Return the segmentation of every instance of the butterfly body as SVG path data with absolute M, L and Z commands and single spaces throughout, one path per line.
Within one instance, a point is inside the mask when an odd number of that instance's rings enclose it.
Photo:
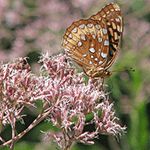
M 111 72 L 108 71 L 108 69 L 113 63 L 119 50 L 119 45 L 120 39 L 122 32 L 122 19 L 120 10 L 118 5 L 113 3 L 109 3 L 111 4 L 106 5 L 102 10 L 95 15 L 92 16 L 88 19 L 82 19 L 78 21 L 73 22 L 71 26 L 67 28 L 66 32 L 64 36 L 63 46 L 68 55 L 80 66 L 81 66 L 86 74 L 90 77 L 94 78 L 98 77 L 102 77 L 103 78 L 111 75 Z

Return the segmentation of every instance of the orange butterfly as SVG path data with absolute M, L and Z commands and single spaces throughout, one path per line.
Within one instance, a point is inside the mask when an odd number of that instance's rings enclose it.
M 123 30 L 123 20 L 121 15 L 121 11 L 119 7 L 116 3 L 110 3 L 101 9 L 97 14 L 92 16 L 88 19 L 82 19 L 78 21 L 73 22 L 71 26 L 68 27 L 63 38 L 63 44 L 62 44 L 65 50 L 68 54 L 78 65 L 82 67 L 84 71 L 88 76 L 93 78 L 98 77 L 99 77 L 103 78 L 111 75 L 111 72 L 107 70 L 113 64 L 119 50 L 119 45 Z

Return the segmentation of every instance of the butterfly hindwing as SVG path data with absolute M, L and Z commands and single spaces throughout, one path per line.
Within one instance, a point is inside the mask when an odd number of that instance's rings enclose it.
M 113 60 L 114 60 L 114 56 L 116 56 L 116 52 L 117 53 L 119 49 L 119 45 L 123 30 L 123 21 L 120 8 L 119 7 L 116 3 L 111 3 L 109 4 L 104 7 L 96 14 L 91 16 L 90 19 L 97 20 L 105 20 L 105 22 L 106 22 L 109 34 L 110 48 L 110 59 Z M 108 65 L 109 67 L 111 66 L 109 65 Z M 112 63 L 107 63 L 110 64 Z

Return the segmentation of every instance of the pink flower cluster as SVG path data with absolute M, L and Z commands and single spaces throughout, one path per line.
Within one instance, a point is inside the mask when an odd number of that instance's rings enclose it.
M 120 135 L 125 129 L 125 127 L 121 127 L 118 123 L 118 119 L 115 115 L 113 108 L 113 104 L 110 104 L 108 100 L 108 95 L 105 94 L 103 90 L 98 90 L 94 85 L 92 81 L 90 80 L 85 83 L 84 77 L 82 73 L 77 73 L 76 71 L 70 63 L 66 61 L 66 57 L 64 55 L 60 55 L 49 59 L 48 55 L 44 55 L 42 60 L 43 64 L 42 72 L 47 72 L 49 76 L 49 80 L 48 85 L 45 90 L 45 100 L 49 102 L 53 106 L 54 106 L 51 112 L 48 117 L 51 122 L 62 131 L 56 133 L 52 132 L 46 134 L 46 138 L 50 139 L 53 138 L 58 143 L 61 148 L 68 147 L 74 142 L 78 141 L 84 143 L 93 144 L 93 138 L 97 137 L 98 134 L 110 134 L 115 136 Z M 93 132 L 85 131 L 84 128 L 86 125 L 95 123 L 95 129 Z M 88 122 L 87 120 L 88 115 L 94 116 Z
M 21 58 L 17 59 L 13 62 L 6 64 L 1 64 L 0 67 L 0 121 L 4 127 L 7 123 L 13 126 L 15 126 L 16 121 L 23 118 L 22 117 L 26 114 L 22 114 L 22 110 L 23 111 L 25 107 L 35 107 L 35 103 L 39 96 L 41 89 L 37 88 L 39 85 L 39 78 L 31 73 L 31 70 L 29 65 L 27 62 L 26 58 Z
M 0 69 L 0 121 L 3 125 L 10 124 L 14 127 L 17 120 L 23 118 L 22 110 L 23 111 L 25 107 L 31 106 L 35 107 L 35 102 L 40 99 L 43 103 L 43 109 L 40 116 L 44 117 L 38 121 L 39 117 L 34 122 L 34 126 L 36 121 L 39 123 L 43 119 L 49 119 L 52 124 L 59 129 L 59 132 L 50 132 L 46 133 L 46 140 L 52 139 L 57 142 L 59 146 L 63 149 L 71 146 L 74 142 L 78 141 L 83 143 L 94 144 L 93 139 L 97 137 L 98 134 L 110 134 L 115 136 L 120 135 L 125 129 L 125 127 L 121 127 L 118 123 L 118 119 L 115 115 L 113 108 L 113 104 L 110 104 L 106 95 L 103 90 L 100 90 L 93 84 L 92 79 L 86 82 L 82 73 L 78 73 L 72 65 L 66 60 L 66 56 L 61 54 L 53 57 L 49 57 L 47 53 L 41 57 L 40 62 L 42 64 L 40 72 L 42 74 L 39 76 L 33 75 L 28 64 L 26 60 L 21 58 L 12 63 L 5 64 L 1 64 Z M 95 129 L 91 132 L 84 129 L 85 125 L 95 124 Z M 14 136 L 14 139 L 16 139 L 18 135 Z M 89 115 L 92 118 L 87 119 Z M 30 125 L 30 129 L 32 128 Z

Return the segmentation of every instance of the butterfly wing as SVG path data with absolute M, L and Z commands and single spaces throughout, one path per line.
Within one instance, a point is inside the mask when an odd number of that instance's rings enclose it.
M 92 16 L 88 19 L 87 20 L 83 20 L 83 19 L 75 22 L 69 27 L 68 27 L 64 36 L 63 46 L 69 55 L 77 64 L 81 66 L 87 75 L 91 77 L 104 77 L 106 74 L 108 68 L 113 64 L 118 52 L 119 48 L 120 39 L 122 34 L 123 29 L 122 28 L 122 20 L 121 13 L 120 9 L 118 5 L 114 3 L 110 3 L 100 10 L 97 14 Z
M 106 22 L 109 36 L 109 40 L 110 44 L 109 51 L 108 63 L 106 65 L 106 69 L 108 69 L 113 63 L 115 59 L 119 49 L 119 45 L 123 30 L 123 21 L 120 8 L 119 7 L 116 3 L 110 3 L 104 7 L 96 14 L 90 17 L 90 19 L 102 21 L 103 19 Z
M 109 51 L 109 40 L 107 27 L 105 22 L 96 20 L 89 19 L 87 20 L 81 20 L 74 22 L 71 26 L 67 28 L 66 32 L 63 38 L 64 38 L 63 44 L 62 44 L 66 51 L 69 55 L 77 64 L 81 66 L 87 75 L 91 77 L 97 76 L 101 76 L 101 75 L 104 71 L 107 62 L 107 58 Z

